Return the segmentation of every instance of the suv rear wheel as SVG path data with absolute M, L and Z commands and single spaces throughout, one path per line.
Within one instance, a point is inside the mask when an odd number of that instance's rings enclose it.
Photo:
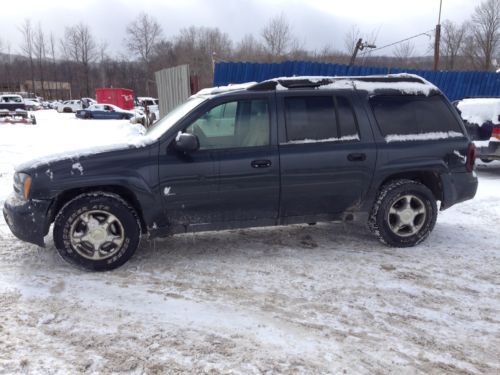
M 393 181 L 383 186 L 375 203 L 372 209 L 369 221 L 369 229 L 378 237 L 380 241 L 388 245 L 396 247 L 408 247 L 416 245 L 426 239 L 434 227 L 437 216 L 437 208 L 436 201 L 432 192 L 424 185 L 418 182 L 411 180 L 402 179 Z
M 69 202 L 61 209 L 55 220 L 53 235 L 56 248 L 61 256 L 69 262 L 87 269 L 100 271 L 113 269 L 125 263 L 134 253 L 139 243 L 140 237 L 140 225 L 135 210 L 117 195 L 103 192 L 82 194 Z

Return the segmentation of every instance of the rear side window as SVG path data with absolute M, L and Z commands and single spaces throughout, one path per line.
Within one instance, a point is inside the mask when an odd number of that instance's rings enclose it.
M 461 127 L 442 97 L 437 95 L 432 97 L 409 96 L 377 96 L 370 99 L 371 106 L 381 132 L 383 136 L 394 135 L 401 135 L 422 134 L 438 132 L 455 132 L 462 133 Z
M 344 97 L 324 96 L 309 96 L 307 97 L 289 97 L 285 98 L 286 129 L 288 142 L 319 141 L 331 141 L 359 139 L 356 121 L 352 107 L 348 99 Z

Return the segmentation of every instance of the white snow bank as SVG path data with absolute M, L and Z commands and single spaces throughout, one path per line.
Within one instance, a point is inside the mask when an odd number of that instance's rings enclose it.
M 499 114 L 500 116 L 500 98 L 472 98 L 460 100 L 457 106 L 461 113 L 461 117 L 468 122 L 481 125 L 488 121 L 490 121 L 496 124 L 500 123 Z
M 415 134 L 401 135 L 397 134 L 391 135 L 386 135 L 385 139 L 387 143 L 394 142 L 414 141 L 429 140 L 435 140 L 453 138 L 460 138 L 465 136 L 462 133 L 450 131 L 448 132 L 435 132 Z

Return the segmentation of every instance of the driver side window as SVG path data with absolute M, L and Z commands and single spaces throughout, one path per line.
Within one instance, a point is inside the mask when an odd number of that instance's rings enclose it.
M 267 100 L 246 100 L 229 102 L 221 104 L 211 109 L 200 117 L 184 131 L 193 134 L 198 137 L 200 144 L 200 149 L 220 149 L 240 147 L 246 147 L 263 146 L 269 144 L 269 113 Z

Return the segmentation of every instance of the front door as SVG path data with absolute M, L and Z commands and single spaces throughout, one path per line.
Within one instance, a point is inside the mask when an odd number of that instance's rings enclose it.
M 200 149 L 188 156 L 182 157 L 177 154 L 177 160 L 165 160 L 165 170 L 160 172 L 163 189 L 170 188 L 167 195 L 164 190 L 165 205 L 168 217 L 177 222 L 180 218 L 185 223 L 191 225 L 201 225 L 213 222 L 223 227 L 232 222 L 239 222 L 243 226 L 251 221 L 257 221 L 257 225 L 275 223 L 278 215 L 279 195 L 279 160 L 275 137 L 273 137 L 274 147 L 271 143 L 271 112 L 272 98 L 259 96 L 216 103 L 189 125 L 180 131 L 196 134 L 200 143 Z M 172 161 L 175 166 L 174 177 L 170 171 Z M 166 176 L 168 170 L 170 175 Z

